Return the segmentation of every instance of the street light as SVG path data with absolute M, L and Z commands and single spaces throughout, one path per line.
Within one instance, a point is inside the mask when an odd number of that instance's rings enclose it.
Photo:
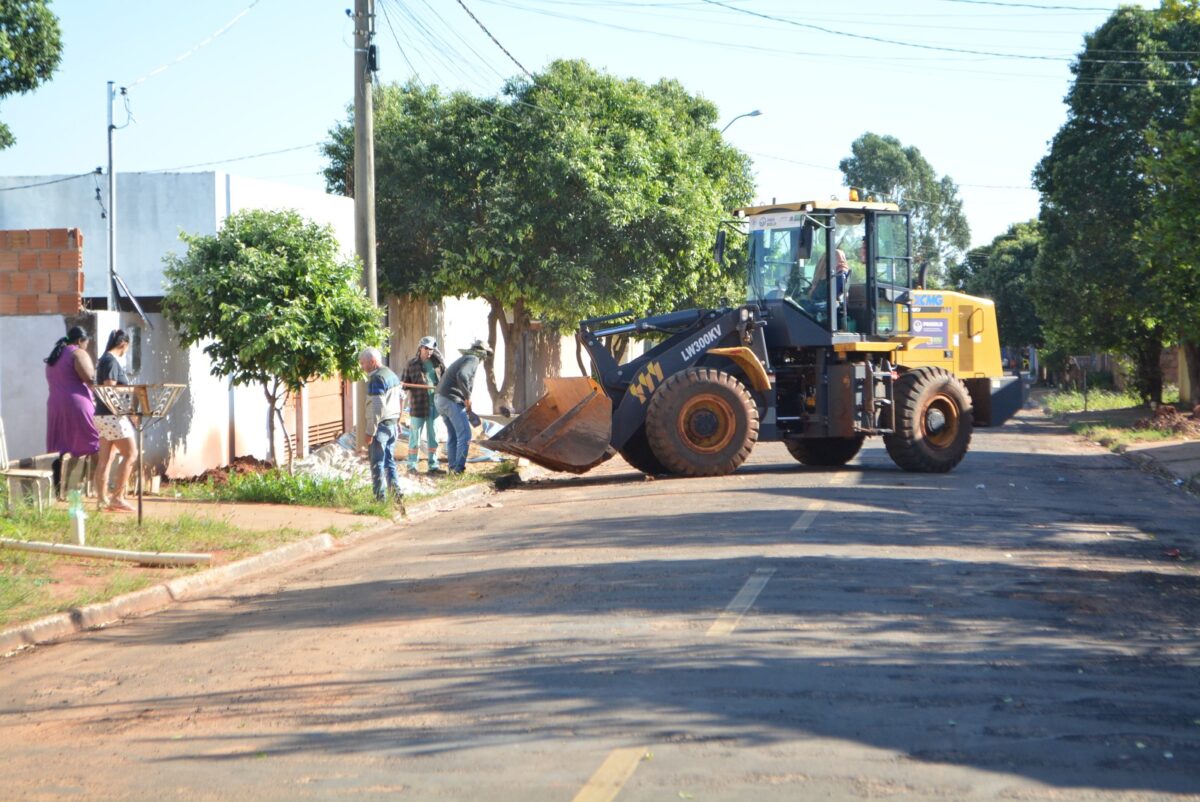
M 722 134 L 736 121 L 744 117 L 754 117 L 759 116 L 763 113 L 759 110 L 755 110 L 738 115 L 733 118 L 722 128 L 720 133 Z

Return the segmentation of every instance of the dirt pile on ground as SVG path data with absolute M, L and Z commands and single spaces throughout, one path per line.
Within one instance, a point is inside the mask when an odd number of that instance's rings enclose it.
M 1173 405 L 1159 405 L 1151 417 L 1139 420 L 1133 425 L 1138 429 L 1159 431 L 1184 437 L 1200 439 L 1200 404 L 1190 414 L 1182 413 Z
M 227 484 L 231 475 L 261 473 L 271 470 L 275 466 L 268 460 L 263 460 L 250 456 L 238 456 L 230 464 L 215 468 L 209 469 L 198 475 L 190 478 L 175 481 L 189 483 L 193 482 L 202 483 L 211 482 L 216 485 L 222 485 Z

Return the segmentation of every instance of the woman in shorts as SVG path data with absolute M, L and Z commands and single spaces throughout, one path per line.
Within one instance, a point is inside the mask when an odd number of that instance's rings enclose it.
M 97 397 L 95 421 L 100 438 L 99 454 L 96 468 L 95 485 L 98 495 L 100 508 L 118 512 L 132 512 L 135 508 L 126 501 L 125 495 L 137 453 L 134 428 L 128 416 L 117 414 L 102 400 Z M 129 379 L 119 359 L 128 351 L 130 342 L 128 335 L 120 328 L 110 334 L 104 355 L 99 359 L 96 370 L 96 385 L 129 385 Z M 113 458 L 118 452 L 122 458 L 114 494 L 108 498 L 109 472 Z

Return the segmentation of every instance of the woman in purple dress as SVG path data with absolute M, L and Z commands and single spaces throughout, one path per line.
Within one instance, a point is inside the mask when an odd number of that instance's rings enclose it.
M 94 367 L 86 348 L 89 337 L 81 327 L 75 326 L 68 331 L 67 336 L 59 339 L 50 355 L 45 360 L 45 371 L 49 389 L 47 409 L 47 452 L 82 457 L 97 453 L 99 449 L 99 435 L 94 420 L 95 406 L 89 385 L 94 384 Z

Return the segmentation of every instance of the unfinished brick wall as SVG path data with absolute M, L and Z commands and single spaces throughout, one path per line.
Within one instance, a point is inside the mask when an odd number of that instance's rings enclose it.
M 81 309 L 83 286 L 83 237 L 80 229 L 41 229 L 0 231 L 0 315 L 77 314 Z

